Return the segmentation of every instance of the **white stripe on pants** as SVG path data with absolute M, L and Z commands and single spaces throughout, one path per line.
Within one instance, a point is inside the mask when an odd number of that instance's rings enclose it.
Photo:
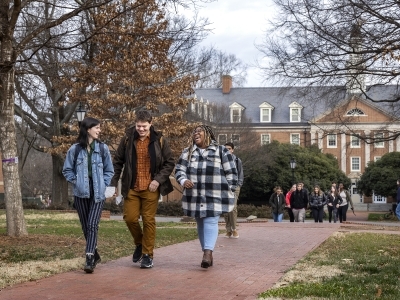
M 93 196 L 92 185 L 91 186 L 91 198 L 80 198 L 75 196 L 74 199 L 75 208 L 77 209 L 78 214 L 86 242 L 86 253 L 90 253 L 94 254 L 97 245 L 97 241 L 98 225 L 100 220 L 102 209 L 103 209 L 104 201 L 101 201 L 96 203 Z

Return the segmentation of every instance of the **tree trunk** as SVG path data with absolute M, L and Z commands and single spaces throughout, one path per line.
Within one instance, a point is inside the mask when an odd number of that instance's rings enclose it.
M 66 208 L 68 208 L 69 203 L 68 200 L 68 183 L 64 177 L 62 173 L 63 163 L 63 159 L 57 155 L 53 155 L 52 158 L 53 171 L 52 196 L 52 204 Z
M 7 232 L 7 236 L 20 236 L 27 235 L 27 231 L 24 216 L 22 202 L 21 190 L 18 163 L 18 158 L 16 138 L 16 130 L 14 116 L 14 63 L 12 59 L 13 50 L 11 41 L 7 40 L 1 40 L 0 67 L 0 149 L 2 157 L 2 168 L 4 180 Z

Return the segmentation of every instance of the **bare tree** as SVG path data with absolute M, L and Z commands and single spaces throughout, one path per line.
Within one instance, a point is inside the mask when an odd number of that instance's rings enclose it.
M 198 76 L 198 80 L 196 84 L 196 88 L 222 88 L 222 75 L 231 75 L 233 85 L 236 87 L 242 87 L 246 82 L 247 70 L 248 66 L 239 59 L 233 54 L 226 53 L 220 50 L 211 47 L 209 48 L 203 48 L 197 51 L 195 56 L 197 60 L 196 68 L 193 72 Z
M 63 26 L 47 29 L 35 38 L 35 43 L 43 45 L 40 49 L 36 49 L 34 44 L 29 44 L 30 48 L 20 54 L 20 59 L 17 63 L 16 80 L 16 98 L 15 112 L 18 117 L 41 137 L 50 142 L 50 147 L 34 149 L 51 153 L 53 175 L 52 196 L 54 204 L 67 206 L 68 200 L 68 186 L 61 172 L 64 159 L 64 153 L 73 141 L 77 128 L 73 121 L 74 115 L 78 102 L 71 102 L 67 95 L 73 84 L 67 85 L 59 84 L 66 78 L 76 78 L 76 65 L 92 67 L 94 58 L 99 49 L 95 37 L 102 33 L 103 28 L 109 26 L 110 22 L 116 18 L 123 18 L 127 21 L 135 16 L 137 9 L 144 5 L 147 1 L 111 1 L 120 5 L 118 11 L 113 15 L 107 15 L 101 24 L 95 18 L 103 10 L 98 6 L 84 11 L 70 22 L 65 22 Z M 189 8 L 203 2 L 210 2 L 206 0 L 169 0 L 160 2 L 159 5 L 167 8 L 168 29 L 162 32 L 157 32 L 160 38 L 171 42 L 171 46 L 168 50 L 168 57 L 178 66 L 177 79 L 190 74 L 190 69 L 187 64 L 178 64 L 180 60 L 205 37 L 208 20 L 196 17 L 192 20 L 188 20 L 174 13 L 178 6 Z M 58 18 L 58 10 L 54 10 L 53 6 L 49 5 L 40 10 L 30 11 L 24 16 L 21 27 L 28 28 L 34 28 L 42 16 L 49 20 Z M 123 132 L 122 126 L 119 134 L 114 136 L 116 140 Z M 108 142 L 112 141 L 104 135 Z M 78 97 L 77 101 L 82 100 Z
M 327 1 L 295 0 L 274 0 L 278 10 L 277 16 L 271 23 L 272 29 L 268 31 L 265 42 L 258 47 L 271 62 L 263 68 L 268 79 L 278 84 L 293 86 L 302 86 L 301 93 L 308 98 L 310 104 L 321 100 L 322 96 L 330 102 L 330 106 L 334 107 L 340 101 L 355 96 L 376 104 L 398 115 L 400 108 L 400 92 L 399 88 L 400 70 L 400 26 L 399 21 L 400 2 L 396 0 L 381 1 L 371 0 L 349 0 Z M 392 133 L 388 139 L 397 137 L 398 133 Z M 323 90 L 315 92 L 318 86 L 324 86 Z
M 110 0 L 85 1 L 83 2 L 63 0 L 51 1 L 28 1 L 15 0 L 13 1 L 1 1 L 0 6 L 0 21 L 2 30 L 0 32 L 0 135 L 0 148 L 2 156 L 4 181 L 7 225 L 7 234 L 11 236 L 21 236 L 27 234 L 22 206 L 20 182 L 18 168 L 15 121 L 14 120 L 14 110 L 15 100 L 14 96 L 15 84 L 15 67 L 23 52 L 29 57 L 54 39 L 51 28 L 62 28 L 68 22 L 68 26 L 63 28 L 67 32 L 73 31 L 77 24 L 80 24 L 78 16 L 87 9 L 91 9 L 107 4 Z M 23 18 L 30 13 L 36 13 L 38 17 L 33 27 L 26 27 Z M 46 18 L 47 7 L 58 13 L 56 18 Z M 50 33 L 45 43 L 36 39 L 45 32 Z M 38 109 L 37 114 L 43 112 Z M 74 22 L 67 21 L 74 20 Z

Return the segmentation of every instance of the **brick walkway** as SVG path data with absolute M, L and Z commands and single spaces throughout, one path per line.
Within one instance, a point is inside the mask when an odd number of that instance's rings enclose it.
M 318 246 L 334 232 L 338 230 L 339 224 L 327 223 L 317 224 L 309 222 L 305 223 L 291 223 L 287 222 L 279 223 L 269 222 L 265 223 L 241 223 L 239 229 L 240 239 L 226 239 L 221 235 L 218 239 L 214 253 L 214 266 L 207 269 L 200 268 L 202 253 L 197 240 L 155 249 L 154 269 L 140 269 L 138 264 L 133 264 L 130 256 L 103 264 L 98 265 L 93 274 L 86 274 L 82 271 L 69 272 L 32 282 L 20 284 L 0 291 L 0 299 L 124 299 L 172 299 L 176 300 L 201 299 L 256 299 L 258 294 L 273 286 L 283 274 L 287 270 L 310 251 Z

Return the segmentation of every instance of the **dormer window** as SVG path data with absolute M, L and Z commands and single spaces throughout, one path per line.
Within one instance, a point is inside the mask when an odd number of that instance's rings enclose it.
M 290 122 L 301 122 L 301 118 L 302 116 L 301 114 L 303 106 L 302 106 L 296 102 L 292 102 L 289 106 L 290 110 Z
M 245 107 L 236 102 L 235 102 L 229 106 L 230 110 L 230 122 L 233 123 L 239 123 L 241 122 L 242 112 L 245 108 Z
M 260 122 L 271 122 L 272 116 L 272 111 L 274 108 L 273 106 L 266 102 L 264 102 L 259 106 L 260 110 Z
M 346 114 L 346 116 L 365 116 L 365 114 L 362 110 L 358 108 L 356 108 L 349 110 Z

